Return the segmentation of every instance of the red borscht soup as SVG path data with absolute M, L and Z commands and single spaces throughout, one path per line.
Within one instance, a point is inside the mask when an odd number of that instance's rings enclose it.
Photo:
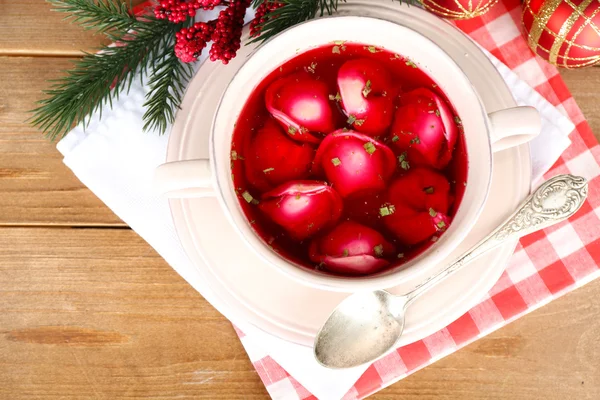
M 256 233 L 277 253 L 300 266 L 341 275 L 367 275 L 400 265 L 413 258 L 433 243 L 447 230 L 458 207 L 466 185 L 467 157 L 460 120 L 434 81 L 407 58 L 372 46 L 353 43 L 336 42 L 301 54 L 270 73 L 255 89 L 247 101 L 235 125 L 231 151 L 232 180 L 242 209 Z

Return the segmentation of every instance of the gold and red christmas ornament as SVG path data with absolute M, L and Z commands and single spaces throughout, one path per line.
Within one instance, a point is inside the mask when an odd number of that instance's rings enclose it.
M 529 46 L 534 52 L 554 65 L 566 68 L 576 68 L 589 66 L 598 63 L 600 59 L 600 0 L 527 0 L 524 6 L 523 17 L 523 24 L 526 31 Z
M 491 7 L 496 4 L 498 0 L 419 0 L 424 7 L 431 12 L 448 19 L 467 19 L 483 15 L 488 12 Z

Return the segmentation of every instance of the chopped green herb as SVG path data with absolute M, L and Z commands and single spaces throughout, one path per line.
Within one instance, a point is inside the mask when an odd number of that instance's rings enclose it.
M 349 251 L 348 249 L 344 249 L 342 255 L 343 253 L 343 257 L 348 257 L 349 255 Z
M 263 172 L 264 173 L 266 174 L 272 171 L 274 171 L 274 168 L 271 167 L 271 168 L 264 169 Z
M 341 165 L 341 161 L 340 159 L 336 157 L 331 160 L 332 164 L 337 167 L 337 166 Z
M 407 155 L 407 154 L 405 151 L 398 156 L 398 160 L 402 169 L 407 170 L 410 168 L 410 165 L 406 159 Z
M 297 131 L 297 128 L 293 127 L 294 126 L 289 126 L 288 129 L 288 133 L 291 135 L 295 135 Z
M 347 118 L 347 123 L 350 125 L 354 124 L 355 120 L 356 122 L 356 117 L 353 115 L 349 115 L 348 120 Z
M 417 66 L 412 60 L 408 59 L 405 62 L 406 65 L 411 67 L 413 68 L 417 68 Z
M 295 197 L 296 200 L 298 200 L 302 197 L 301 196 L 300 194 L 296 194 Z
M 233 150 L 231 152 L 231 159 L 235 161 L 236 159 L 237 161 L 238 157 L 237 151 Z
M 376 151 L 376 147 L 374 146 L 372 142 L 368 142 L 366 143 L 365 143 L 363 147 L 364 147 L 367 152 L 367 153 L 372 154 Z
M 354 123 L 357 126 L 362 126 L 364 124 L 365 120 L 366 119 L 356 119 Z
M 343 128 L 342 129 L 343 132 L 347 132 L 350 130 L 346 127 L 345 127 Z M 348 137 L 345 138 L 348 139 Z
M 242 194 L 242 196 L 246 202 L 251 203 L 255 200 L 251 194 L 248 191 L 244 191 Z
M 383 217 L 391 215 L 395 212 L 395 207 L 394 205 L 391 205 L 387 206 L 381 207 L 379 211 L 381 216 Z
M 455 116 L 454 119 L 455 123 L 459 125 L 462 125 L 462 123 L 461 119 L 457 116 Z
M 421 143 L 419 138 L 420 137 L 416 136 L 412 139 L 411 138 L 410 144 L 419 144 Z
M 430 186 L 430 187 L 425 188 L 424 191 L 427 194 L 433 194 L 434 192 L 434 188 Z
M 338 40 L 333 42 L 335 45 L 342 46 L 347 42 L 343 40 Z
M 338 46 L 334 46 L 332 49 L 332 53 L 336 54 L 340 54 L 341 53 L 340 51 L 340 47 Z
M 439 117 L 440 117 L 440 113 L 439 109 L 436 109 L 435 111 L 435 115 Z
M 446 226 L 445 222 L 442 220 L 440 221 L 436 224 L 439 230 L 440 229 L 444 229 Z
M 375 46 L 369 46 L 364 48 L 366 49 L 371 53 L 376 53 L 382 50 L 378 50 Z
M 429 208 L 429 214 L 431 217 L 435 217 L 437 216 L 437 212 L 432 208 Z
M 404 253 L 398 253 L 397 258 L 402 259 L 400 258 L 404 258 Z
M 317 63 L 316 62 L 312 62 L 307 68 L 307 72 L 308 71 L 314 74 L 315 73 L 315 69 L 317 65 Z
M 371 81 L 369 80 L 368 79 L 363 88 L 362 93 L 365 98 L 366 98 L 371 91 Z
M 373 249 L 376 256 L 379 257 L 383 256 L 383 245 L 381 244 L 378 245 L 373 248 Z
M 306 134 L 309 133 L 309 129 L 306 128 L 302 126 L 300 126 L 300 131 L 302 134 Z
M 339 92 L 337 92 L 336 95 L 331 95 L 330 93 L 329 98 L 329 100 L 336 101 L 341 101 L 341 96 Z
M 395 134 L 392 138 L 392 142 L 397 142 L 399 139 L 400 138 L 396 135 Z

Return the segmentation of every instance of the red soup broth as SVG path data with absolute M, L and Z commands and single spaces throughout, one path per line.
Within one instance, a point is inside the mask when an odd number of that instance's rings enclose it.
M 407 58 L 375 47 L 361 44 L 337 42 L 299 54 L 274 70 L 252 91 L 235 125 L 232 142 L 231 165 L 233 182 L 241 208 L 257 235 L 280 256 L 305 268 L 316 269 L 336 275 L 361 275 L 378 272 L 404 264 L 433 244 L 447 229 L 461 202 L 467 182 L 467 154 L 460 120 L 445 95 L 430 77 Z M 259 184 L 248 181 L 249 171 L 271 174 L 286 166 L 289 156 L 273 139 L 264 143 L 265 154 L 255 150 L 252 156 L 248 153 L 258 134 L 265 126 L 276 126 L 285 137 L 276 140 L 295 142 L 303 147 L 299 157 L 310 157 L 310 165 L 299 180 L 325 182 L 334 190 L 342 188 L 331 183 L 322 169 L 314 166 L 314 156 L 321 143 L 304 143 L 296 140 L 295 130 L 276 120 L 266 107 L 265 92 L 274 83 L 296 73 L 301 73 L 325 84 L 332 112 L 330 119 L 338 135 L 361 128 L 343 106 L 337 80 L 340 69 L 346 62 L 359 59 L 373 60 L 390 74 L 389 89 L 378 87 L 379 95 L 394 93 L 392 113 L 396 116 L 398 108 L 402 106 L 403 96 L 418 88 L 426 88 L 443 100 L 452 114 L 452 121 L 458 133 L 454 149 L 444 149 L 452 157 L 448 164 L 436 169 L 429 165 L 422 166 L 420 161 L 394 145 L 405 132 L 392 132 L 395 120 L 380 134 L 371 136 L 377 141 L 376 148 L 365 142 L 364 149 L 374 157 L 373 150 L 382 151 L 378 145 L 387 146 L 393 151 L 397 163 L 390 178 L 385 181 L 384 187 L 343 197 L 343 210 L 337 221 L 329 221 L 326 226 L 308 237 L 295 238 L 260 207 L 265 200 L 264 194 L 278 186 L 263 182 Z M 417 211 L 399 204 L 390 204 L 388 190 L 393 182 L 415 172 L 419 169 L 426 169 L 444 177 L 449 188 L 445 201 L 445 219 L 434 217 L 438 212 L 421 204 L 416 205 L 420 218 L 415 217 Z M 374 251 L 366 250 L 365 258 L 354 258 L 351 267 L 336 268 L 339 259 L 356 255 L 365 244 L 349 243 L 350 252 L 343 247 L 345 238 L 335 238 L 339 225 L 347 221 L 353 221 L 376 231 L 386 240 L 385 253 L 379 243 L 374 245 Z M 405 231 L 400 235 L 396 234 L 394 226 L 416 226 L 415 232 L 420 231 L 419 218 L 427 224 L 434 223 L 435 233 L 417 243 Z M 409 203 L 423 194 L 410 192 L 412 185 L 399 186 L 409 194 L 405 197 Z M 261 159 L 275 160 L 278 165 L 270 165 L 259 171 L 255 171 Z M 375 89 L 376 84 L 369 81 L 363 86 L 363 96 Z M 333 132 L 313 132 L 319 142 Z M 309 253 L 315 253 L 315 247 L 320 247 L 321 259 L 310 258 Z M 409 146 L 420 144 L 421 139 L 413 137 Z M 433 186 L 421 188 L 426 194 L 432 194 Z M 329 249 L 324 241 L 338 247 L 338 251 Z M 339 158 L 319 162 L 338 164 Z M 394 224 L 386 223 L 385 218 L 394 217 Z M 427 112 L 439 117 L 439 110 L 431 110 Z M 360 265 L 363 260 L 370 266 L 363 270 Z M 405 112 L 403 118 L 411 118 L 411 112 Z M 432 219 L 428 223 L 424 210 Z M 314 224 L 309 221 L 307 231 Z M 327 209 L 327 215 L 336 214 Z M 363 235 L 358 231 L 358 240 Z M 282 154 L 274 154 L 282 150 Z

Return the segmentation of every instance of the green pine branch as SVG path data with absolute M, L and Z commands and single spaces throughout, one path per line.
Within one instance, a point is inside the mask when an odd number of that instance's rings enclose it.
M 326 12 L 329 16 L 337 10 L 339 0 L 279 0 L 278 3 L 283 3 L 283 6 L 272 11 L 266 15 L 266 22 L 261 25 L 261 34 L 249 43 L 262 42 L 274 36 L 287 28 L 297 24 L 315 18 L 318 12 L 322 17 Z M 254 0 L 253 5 L 256 8 L 265 2 L 273 2 L 276 0 Z M 340 1 L 345 2 L 345 0 Z
M 160 62 L 154 66 L 154 70 L 151 78 L 149 82 L 150 90 L 146 97 L 146 102 L 143 104 L 146 109 L 143 119 L 145 121 L 144 126 L 144 131 L 155 130 L 161 132 L 165 132 L 169 123 L 174 122 L 175 112 L 179 107 L 188 82 L 192 75 L 193 70 L 191 65 L 182 63 L 177 57 L 171 47 L 166 47 Z
M 190 68 L 181 64 L 173 52 L 175 33 L 189 23 L 176 24 L 150 17 L 138 20 L 117 0 L 88 1 L 84 0 L 52 0 L 53 4 L 63 11 L 73 14 L 73 20 L 91 28 L 95 27 L 115 41 L 116 45 L 104 46 L 95 54 L 87 53 L 61 78 L 55 81 L 49 89 L 44 91 L 47 97 L 38 102 L 38 106 L 33 112 L 31 123 L 41 129 L 52 140 L 63 137 L 75 125 L 83 122 L 84 128 L 89 124 L 92 113 L 98 112 L 101 117 L 103 107 L 112 105 L 113 99 L 117 99 L 120 93 L 128 91 L 134 79 L 139 75 L 140 79 L 156 72 L 149 81 L 150 89 L 146 103 L 147 110 L 144 116 L 145 129 L 159 128 L 160 133 L 164 133 L 168 124 L 174 120 L 174 111 L 180 104 L 186 83 L 190 75 Z
M 64 19 L 80 25 L 86 29 L 93 29 L 99 32 L 110 35 L 113 30 L 124 32 L 131 30 L 138 24 L 137 18 L 130 12 L 131 6 L 124 2 L 107 0 L 47 0 L 53 7 L 53 11 L 62 12 L 68 14 Z
M 253 0 L 252 4 L 255 9 L 265 2 L 269 3 L 276 2 L 284 4 L 280 7 L 270 12 L 265 16 L 266 20 L 261 26 L 261 34 L 257 37 L 250 41 L 250 43 L 264 41 L 274 36 L 284 30 L 299 23 L 315 18 L 319 13 L 319 16 L 334 14 L 337 10 L 340 2 L 345 2 L 345 0 Z M 396 0 L 402 3 L 406 3 L 409 5 L 414 5 L 419 4 L 419 0 Z

